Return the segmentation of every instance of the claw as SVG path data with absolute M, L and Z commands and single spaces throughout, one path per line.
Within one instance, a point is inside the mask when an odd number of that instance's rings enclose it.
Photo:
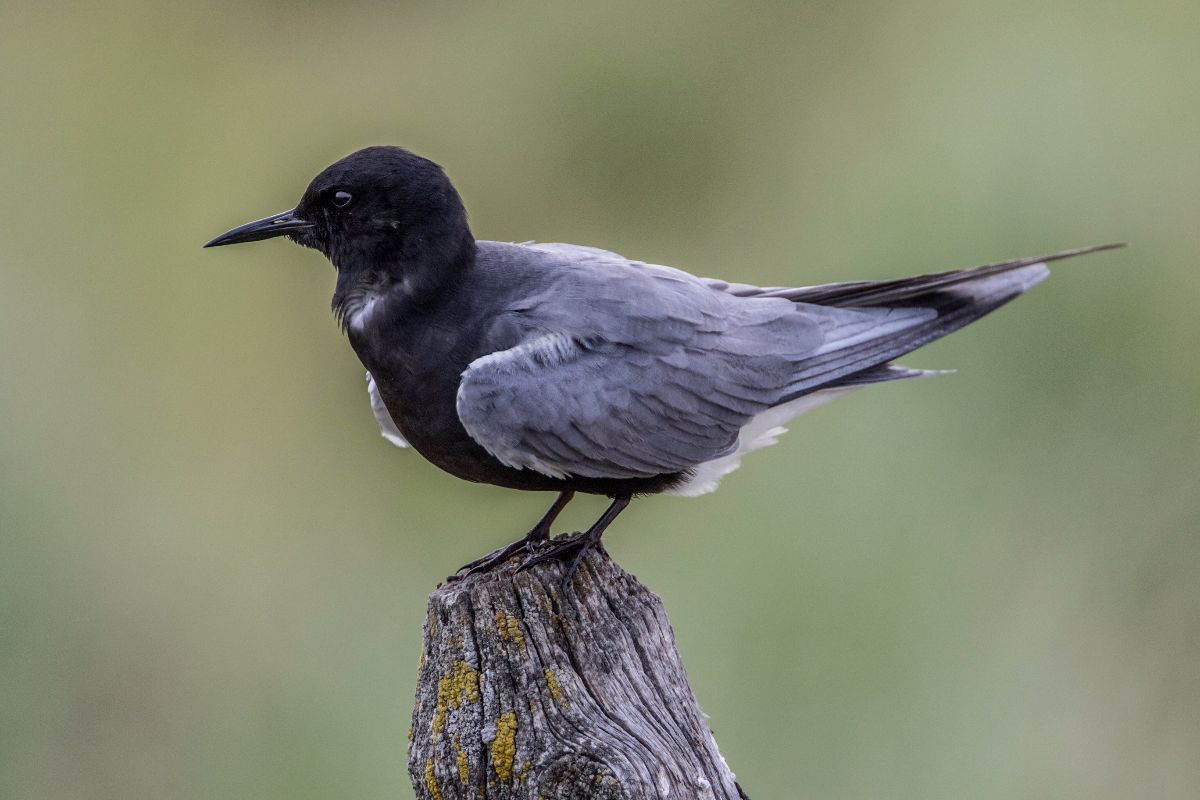
M 587 533 L 576 532 L 550 541 L 545 548 L 536 553 L 533 553 L 517 567 L 517 572 L 523 572 L 537 565 L 551 561 L 562 561 L 566 555 L 581 549 L 587 550 L 589 544 Z
M 518 573 L 551 560 L 564 561 L 566 556 L 571 555 L 571 559 L 566 568 L 561 583 L 561 590 L 565 594 L 570 587 L 572 579 L 582 561 L 590 550 L 600 545 L 604 531 L 616 516 L 629 505 L 630 500 L 629 496 L 618 496 L 597 522 L 585 532 L 551 541 L 545 550 L 529 557 L 517 569 Z
M 573 576 L 589 551 L 599 544 L 600 536 L 591 531 L 562 538 L 552 543 L 549 549 L 527 558 L 517 569 L 517 573 L 525 571 L 537 565 L 551 561 L 565 561 L 569 558 L 560 585 L 560 590 L 564 595 L 571 586 Z
M 471 561 L 459 568 L 454 575 L 448 576 L 447 581 L 452 583 L 469 577 L 476 574 L 486 573 L 494 569 L 516 554 L 528 551 L 530 542 L 538 540 L 531 533 L 526 536 L 481 558 Z

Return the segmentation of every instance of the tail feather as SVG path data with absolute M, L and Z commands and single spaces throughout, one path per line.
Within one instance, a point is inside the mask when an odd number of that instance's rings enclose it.
M 856 337 L 840 347 L 837 342 L 828 343 L 822 352 L 796 363 L 796 371 L 782 402 L 822 388 L 839 385 L 847 378 L 890 361 L 957 330 L 1011 301 L 1048 276 L 1049 271 L 1043 264 L 1033 264 L 1007 273 L 986 275 L 969 281 L 963 281 L 894 303 L 894 307 L 929 309 L 935 313 L 915 319 L 912 325 L 896 330 L 881 330 L 878 337 Z
M 939 376 L 953 373 L 955 370 L 927 370 L 908 368 L 898 364 L 890 363 L 885 363 L 847 376 L 826 388 L 855 387 L 894 381 Z

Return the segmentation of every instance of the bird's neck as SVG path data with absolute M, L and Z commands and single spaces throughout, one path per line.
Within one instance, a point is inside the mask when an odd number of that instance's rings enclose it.
M 407 305 L 426 306 L 436 303 L 449 288 L 460 283 L 475 261 L 476 243 L 469 230 L 465 228 L 450 235 L 411 237 L 386 253 L 375 253 L 373 257 L 340 267 L 332 304 L 335 315 L 345 329 L 362 331 L 386 307 L 394 311 L 399 306 Z

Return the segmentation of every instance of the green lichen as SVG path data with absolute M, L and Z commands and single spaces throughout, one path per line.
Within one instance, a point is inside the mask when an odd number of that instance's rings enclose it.
M 450 672 L 439 679 L 437 697 L 437 710 L 431 725 L 435 740 L 444 729 L 448 710 L 460 708 L 468 702 L 476 703 L 480 701 L 479 681 L 477 671 L 464 661 L 460 660 L 455 662 Z
M 499 609 L 494 615 L 495 622 L 501 641 L 511 642 L 517 645 L 523 650 L 525 649 L 525 638 L 520 626 L 518 618 Z
M 427 789 L 434 800 L 444 800 L 444 798 L 437 780 L 434 769 L 434 763 L 431 757 L 427 762 L 425 769 L 425 781 Z
M 492 745 L 492 762 L 498 776 L 504 781 L 509 781 L 512 777 L 516 751 L 517 716 L 514 712 L 510 711 L 500 716 L 497 722 L 497 731 L 496 738 Z
M 469 781 L 469 766 L 467 754 L 461 743 L 460 739 L 456 736 L 455 741 L 457 767 L 461 783 L 466 786 Z
M 568 708 L 570 704 L 553 670 L 549 668 L 545 668 L 544 673 L 548 688 L 554 700 L 564 708 Z

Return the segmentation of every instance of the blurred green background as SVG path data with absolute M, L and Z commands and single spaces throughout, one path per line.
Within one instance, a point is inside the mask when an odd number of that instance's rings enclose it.
M 464 195 L 480 238 L 581 242 L 731 280 L 783 285 L 899 276 L 1126 238 L 1132 248 L 1063 265 L 1029 297 L 904 363 L 959 370 L 957 376 L 867 391 L 798 420 L 784 443 L 752 458 L 712 496 L 638 502 L 605 539 L 616 559 L 664 596 L 696 689 L 728 760 L 753 798 L 1188 798 L 1200 796 L 1200 269 L 1200 7 L 1194 2 L 756 3 L 4 3 L 0 48 L 0 726 L 0 798 L 410 798 L 404 758 L 425 596 L 450 569 L 524 532 L 551 499 L 461 483 L 378 437 L 358 363 L 327 312 L 333 271 L 319 255 L 280 242 L 209 252 L 199 245 L 230 226 L 291 206 L 317 170 L 360 145 L 401 143 L 444 164 Z M 579 528 L 603 507 L 595 498 L 577 503 L 565 522 Z

